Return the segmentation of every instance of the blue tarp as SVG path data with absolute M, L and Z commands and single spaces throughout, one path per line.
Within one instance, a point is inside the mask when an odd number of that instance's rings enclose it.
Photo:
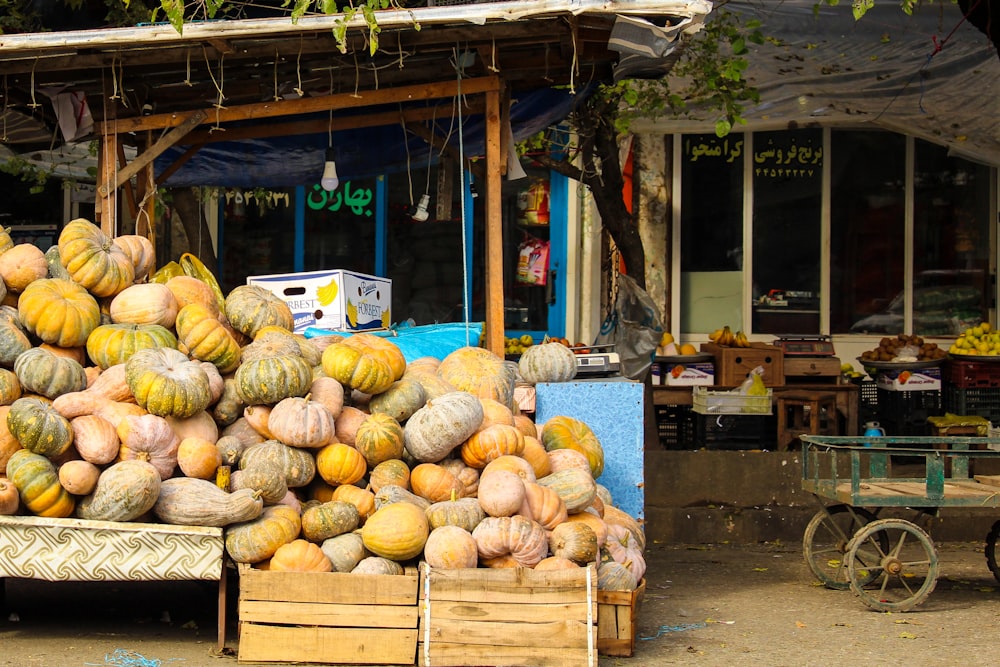
M 206 144 L 163 184 L 169 187 L 191 186 L 252 187 L 276 188 L 315 184 L 321 175 L 330 136 L 325 133 Z M 340 179 L 359 179 L 406 170 L 408 164 L 415 169 L 426 165 L 429 147 L 425 141 L 411 132 L 405 134 L 402 124 L 334 132 L 332 139 Z M 511 103 L 511 127 L 516 142 L 561 121 L 588 92 L 580 91 L 575 94 L 559 89 L 542 89 L 523 95 Z M 461 118 L 465 155 L 470 157 L 484 154 L 484 117 L 480 114 Z M 156 159 L 154 170 L 159 174 L 178 159 L 189 147 L 177 144 Z M 450 132 L 450 145 L 458 147 L 458 118 L 436 118 L 438 135 L 446 135 Z M 328 118 L 326 112 L 302 118 Z M 379 112 L 386 109 L 370 108 L 363 113 Z M 404 139 L 405 135 L 409 146 L 409 156 Z
M 429 356 L 442 359 L 451 352 L 465 346 L 478 346 L 483 326 L 482 322 L 466 323 L 445 323 L 415 326 L 400 326 L 390 330 L 366 332 L 378 336 L 388 338 L 401 350 L 408 364 L 416 359 Z M 309 326 L 303 334 L 308 338 L 332 335 L 351 336 L 353 332 L 342 332 Z

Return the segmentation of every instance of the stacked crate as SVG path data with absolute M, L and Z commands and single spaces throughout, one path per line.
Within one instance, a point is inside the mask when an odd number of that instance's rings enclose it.
M 995 425 L 1000 423 L 1000 361 L 980 361 L 949 359 L 944 365 L 942 370 L 943 410 L 949 413 L 966 416 L 982 416 Z

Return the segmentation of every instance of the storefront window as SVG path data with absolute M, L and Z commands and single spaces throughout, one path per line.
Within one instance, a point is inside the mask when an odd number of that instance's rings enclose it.
M 294 272 L 295 216 L 295 195 L 294 188 L 244 190 L 239 188 L 223 190 L 219 196 L 224 198 L 222 268 L 221 282 L 227 291 L 245 283 L 248 276 Z
M 306 187 L 304 225 L 305 229 L 303 266 L 305 271 L 332 269 L 345 269 L 367 274 L 374 274 L 376 211 L 378 204 L 375 198 L 376 179 L 342 180 L 337 189 L 328 193 L 318 184 Z
M 753 266 L 752 293 L 754 309 L 752 329 L 754 333 L 785 334 L 816 334 L 820 332 L 821 191 L 824 156 L 821 130 L 801 130 L 793 132 L 764 132 L 755 134 L 751 167 L 754 191 L 753 230 Z
M 898 134 L 874 131 L 835 131 L 832 135 L 831 157 L 831 332 L 835 334 L 850 333 L 903 333 L 903 290 L 905 250 L 905 138 Z
M 742 321 L 743 215 L 743 153 L 745 141 L 741 134 L 722 139 L 711 135 L 686 135 L 682 138 L 681 157 L 681 333 L 710 331 L 724 324 L 735 324 Z
M 922 335 L 954 335 L 987 318 L 986 295 L 990 285 L 989 168 L 955 157 L 949 157 L 945 148 L 918 140 L 916 147 L 914 184 L 914 253 L 913 332 Z
M 429 182 L 426 170 L 414 170 L 412 175 L 397 173 L 386 176 L 388 185 L 387 275 L 393 282 L 392 314 L 395 321 L 412 320 L 418 325 L 462 320 L 464 262 L 461 211 L 461 189 L 456 170 L 450 170 L 448 179 L 438 187 L 436 166 Z M 428 216 L 426 220 L 415 220 L 413 213 L 425 189 L 429 192 Z

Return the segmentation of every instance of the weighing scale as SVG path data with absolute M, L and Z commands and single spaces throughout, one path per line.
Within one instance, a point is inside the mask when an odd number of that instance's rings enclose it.
M 826 335 L 794 336 L 787 335 L 778 337 L 773 344 L 782 349 L 785 357 L 831 357 L 835 355 L 834 347 L 830 336 Z
M 577 370 L 577 378 L 615 377 L 620 375 L 620 357 L 614 350 L 614 344 L 589 346 L 592 352 L 584 354 L 576 354 Z

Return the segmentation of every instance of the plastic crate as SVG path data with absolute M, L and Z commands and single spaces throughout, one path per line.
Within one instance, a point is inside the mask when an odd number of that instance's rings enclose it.
M 676 406 L 657 406 L 655 414 L 660 445 L 666 449 L 675 450 L 692 449 L 695 445 L 695 416 L 690 406 L 674 405 Z
M 877 388 L 877 420 L 888 436 L 931 436 L 927 417 L 943 414 L 942 401 L 942 392 L 938 390 L 931 390 L 904 392 Z
M 965 416 L 981 416 L 995 424 L 1000 424 L 1000 387 L 963 388 L 948 386 L 943 389 L 943 408 L 945 412 Z
M 878 421 L 879 417 L 878 412 L 878 393 L 877 384 L 874 379 L 866 378 L 855 382 L 859 387 L 859 408 L 858 423 L 860 428 L 858 433 L 853 435 L 859 435 L 863 433 L 865 423 L 872 421 Z
M 698 447 L 713 450 L 732 450 L 775 449 L 777 438 L 775 417 L 771 415 L 745 415 L 721 414 L 703 415 L 699 414 L 696 418 L 696 443 Z
M 692 410 L 697 413 L 705 415 L 731 414 L 736 415 L 766 415 L 772 413 L 772 390 L 768 388 L 765 395 L 748 395 L 733 391 L 713 391 L 701 386 L 694 386 L 692 392 Z
M 959 388 L 1000 387 L 1000 363 L 993 361 L 974 361 L 950 359 L 943 364 L 942 371 L 942 381 L 945 386 L 951 386 Z

